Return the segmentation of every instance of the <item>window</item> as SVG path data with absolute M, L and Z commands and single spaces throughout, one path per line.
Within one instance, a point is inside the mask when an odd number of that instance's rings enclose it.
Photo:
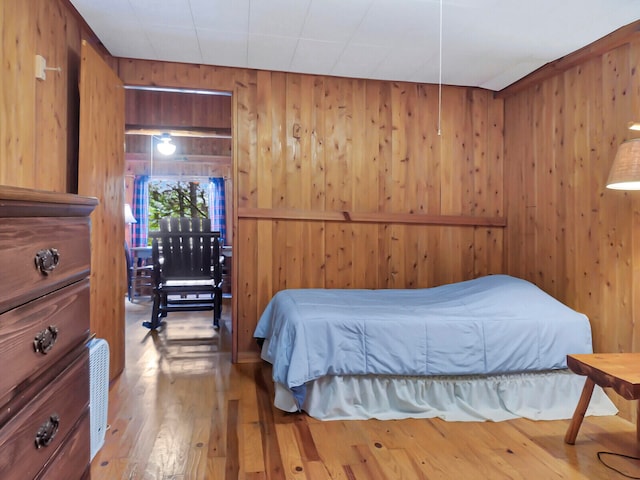
M 150 178 L 146 176 L 136 176 L 134 180 L 134 189 L 132 210 L 137 222 L 132 225 L 132 246 L 145 246 L 149 244 L 148 231 L 158 231 L 160 218 L 172 217 L 211 218 L 212 231 L 219 231 L 221 245 L 225 245 L 226 235 L 225 179 L 216 177 L 200 179 L 196 178 L 181 181 L 170 179 Z
M 149 179 L 149 222 L 148 227 L 149 231 L 155 231 L 159 229 L 159 219 L 167 217 L 209 218 L 209 182 L 161 180 Z

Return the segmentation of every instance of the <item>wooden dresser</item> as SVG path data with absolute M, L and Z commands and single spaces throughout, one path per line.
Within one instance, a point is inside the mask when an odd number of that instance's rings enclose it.
M 0 369 L 0 480 L 25 480 L 29 479 L 64 480 L 89 479 L 90 473 L 89 358 L 87 343 L 90 335 L 89 318 L 90 227 L 89 215 L 98 203 L 96 199 L 73 195 L 52 193 L 0 186 Z

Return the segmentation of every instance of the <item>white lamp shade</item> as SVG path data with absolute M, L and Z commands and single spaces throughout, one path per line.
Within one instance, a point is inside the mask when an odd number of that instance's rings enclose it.
M 124 207 L 124 213 L 125 223 L 129 224 L 138 223 L 133 215 L 132 210 L 129 204 L 125 204 Z
M 619 147 L 613 162 L 607 182 L 607 188 L 621 190 L 640 190 L 640 138 L 636 138 L 622 143 Z

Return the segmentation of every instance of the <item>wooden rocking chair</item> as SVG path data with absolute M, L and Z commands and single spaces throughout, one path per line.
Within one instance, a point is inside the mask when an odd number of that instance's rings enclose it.
M 143 326 L 152 329 L 159 327 L 169 312 L 190 311 L 213 311 L 213 327 L 218 329 L 221 315 L 222 301 L 222 275 L 220 261 L 219 232 L 210 232 L 210 219 L 186 218 L 167 218 L 160 221 L 160 232 L 149 232 L 152 239 L 153 282 L 153 306 L 150 322 L 143 322 Z

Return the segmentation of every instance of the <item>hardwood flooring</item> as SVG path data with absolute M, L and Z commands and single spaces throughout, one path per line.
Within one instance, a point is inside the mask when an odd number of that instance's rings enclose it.
M 111 386 L 109 402 L 109 427 L 104 445 L 92 462 L 92 480 L 309 479 L 610 479 L 625 478 L 601 464 L 597 457 L 599 450 L 639 456 L 640 448 L 636 440 L 635 425 L 618 417 L 586 417 L 574 446 L 566 445 L 563 440 L 569 421 L 531 421 L 523 419 L 494 423 L 458 423 L 432 419 L 392 421 L 317 421 L 304 414 L 286 414 L 272 407 L 273 391 L 269 366 L 265 364 L 230 364 L 229 307 L 225 304 L 222 329 L 217 333 L 212 329 L 209 313 L 170 314 L 165 329 L 155 334 L 140 325 L 149 315 L 150 303 L 127 303 L 126 370 Z M 632 476 L 640 477 L 640 462 L 607 456 L 606 461 Z

